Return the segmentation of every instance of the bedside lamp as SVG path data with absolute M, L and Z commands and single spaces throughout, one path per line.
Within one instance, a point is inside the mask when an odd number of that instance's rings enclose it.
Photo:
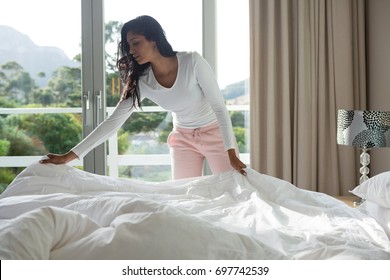
M 341 145 L 347 145 L 356 147 L 361 150 L 360 159 L 361 166 L 360 171 L 361 176 L 359 182 L 360 184 L 368 179 L 370 159 L 370 156 L 368 152 L 371 148 L 378 147 L 390 147 L 390 111 L 371 111 L 349 110 L 342 110 L 338 110 L 337 135 L 337 143 Z

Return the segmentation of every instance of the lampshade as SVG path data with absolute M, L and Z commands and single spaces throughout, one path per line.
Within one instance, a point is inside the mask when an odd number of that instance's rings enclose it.
M 337 137 L 337 143 L 343 145 L 348 145 L 367 149 L 375 147 L 390 147 L 390 111 L 371 111 L 349 110 L 342 110 L 338 110 Z
M 338 110 L 337 133 L 337 144 L 346 145 L 357 147 L 361 149 L 360 160 L 361 166 L 359 170 L 361 175 L 359 181 L 360 184 L 369 179 L 369 171 L 370 157 L 368 150 L 375 147 L 390 147 L 390 111 L 371 111 L 349 110 L 345 110 Z M 360 199 L 354 202 L 355 205 L 360 205 L 364 200 Z

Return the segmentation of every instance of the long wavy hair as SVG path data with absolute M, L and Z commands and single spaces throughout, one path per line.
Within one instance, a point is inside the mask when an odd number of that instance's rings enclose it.
M 118 57 L 116 65 L 118 68 L 123 86 L 122 96 L 122 100 L 125 99 L 132 98 L 132 107 L 141 107 L 141 103 L 138 82 L 140 77 L 145 74 L 146 70 L 150 67 L 150 63 L 138 64 L 130 52 L 130 47 L 127 41 L 127 37 L 128 31 L 138 35 L 143 35 L 149 41 L 154 41 L 161 55 L 167 57 L 173 56 L 177 53 L 172 48 L 166 37 L 165 32 L 160 24 L 152 16 L 143 15 L 125 23 L 121 30 L 121 40 L 118 46 Z

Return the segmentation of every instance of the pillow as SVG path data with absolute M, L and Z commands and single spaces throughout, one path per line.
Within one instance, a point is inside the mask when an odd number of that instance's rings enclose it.
M 358 196 L 366 200 L 377 204 L 383 207 L 390 208 L 390 171 L 386 172 L 383 172 L 367 180 L 361 184 L 356 187 L 350 192 L 357 196 Z
M 386 208 L 379 205 L 375 203 L 368 201 L 366 201 L 358 207 L 359 210 L 375 219 L 379 224 L 380 225 L 381 225 L 388 236 L 390 239 L 390 208 Z

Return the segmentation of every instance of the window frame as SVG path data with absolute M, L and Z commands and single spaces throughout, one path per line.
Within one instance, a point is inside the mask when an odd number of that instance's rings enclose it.
M 113 107 L 106 107 L 105 100 L 105 72 L 104 49 L 104 0 L 81 0 L 82 10 L 82 93 L 83 97 L 82 108 L 33 108 L 29 109 L 13 108 L 0 108 L 0 114 L 4 114 L 65 113 L 78 113 L 83 114 L 83 137 L 87 136 L 106 116 L 112 113 Z M 98 174 L 106 175 L 109 168 L 110 176 L 119 177 L 118 167 L 124 165 L 128 166 L 141 165 L 171 165 L 170 154 L 136 155 L 118 155 L 118 138 L 116 134 L 105 143 L 94 149 L 82 160 L 74 160 L 68 164 L 72 166 L 84 166 L 84 170 Z M 207 60 L 214 72 L 218 76 L 217 61 L 217 24 L 216 19 L 217 9 L 216 0 L 202 0 L 202 19 L 203 57 Z M 39 160 L 42 156 L 5 156 L 0 162 L 0 167 L 25 167 Z M 227 105 L 228 111 L 249 111 L 249 105 Z M 155 106 L 143 106 L 143 112 L 165 112 L 162 108 Z M 249 164 L 249 153 L 241 153 L 240 156 L 244 163 Z M 107 154 L 107 147 L 110 152 Z

